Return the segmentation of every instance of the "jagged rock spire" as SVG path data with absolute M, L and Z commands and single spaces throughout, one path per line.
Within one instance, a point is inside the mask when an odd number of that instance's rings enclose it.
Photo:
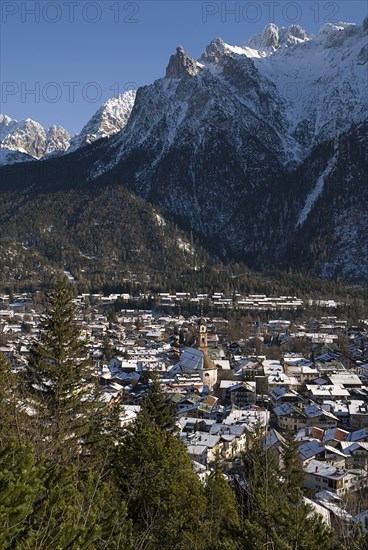
M 171 56 L 166 71 L 166 78 L 181 78 L 187 75 L 194 76 L 198 70 L 198 66 L 196 61 L 189 57 L 181 46 L 176 49 L 176 53 Z

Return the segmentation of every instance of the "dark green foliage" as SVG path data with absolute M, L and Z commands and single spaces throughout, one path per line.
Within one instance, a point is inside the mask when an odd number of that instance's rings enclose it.
M 0 446 L 5 445 L 11 441 L 17 440 L 20 442 L 26 437 L 25 434 L 31 426 L 21 404 L 21 392 L 20 394 L 21 383 L 20 379 L 16 374 L 12 372 L 11 368 L 8 362 L 0 352 Z
M 289 441 L 284 452 L 284 469 L 280 469 L 277 465 L 275 455 L 265 448 L 264 440 L 260 433 L 256 433 L 251 445 L 243 457 L 245 481 L 246 485 L 244 499 L 244 549 L 255 550 L 261 549 L 268 546 L 277 550 L 292 550 L 296 547 L 300 550 L 318 550 L 322 548 L 327 549 L 332 547 L 332 532 L 322 521 L 321 517 L 314 513 L 312 508 L 304 502 L 301 489 L 302 477 L 297 466 L 297 457 L 294 445 Z
M 207 478 L 205 488 L 205 494 L 207 502 L 205 519 L 205 523 L 207 543 L 208 550 L 234 550 L 240 547 L 240 521 L 238 509 L 234 494 L 224 477 L 217 462 L 215 468 Z
M 29 445 L 22 446 L 17 443 L 11 443 L 0 447 L 0 548 L 5 549 L 14 547 L 13 542 L 27 533 L 27 520 L 32 513 L 35 500 L 43 494 L 44 490 L 42 486 L 42 471 L 36 462 L 35 456 L 31 446 Z
M 148 550 L 185 550 L 189 548 L 201 548 L 203 533 L 201 523 L 205 510 L 206 502 L 200 481 L 192 470 L 190 461 L 185 448 L 181 441 L 152 422 L 146 420 L 143 414 L 124 436 L 116 456 L 116 477 L 120 488 L 121 496 L 127 501 L 128 515 L 134 522 L 135 548 L 144 548 Z
M 195 255 L 177 246 L 179 242 L 187 242 L 188 236 L 169 220 L 162 226 L 158 220 L 156 211 L 122 187 L 103 186 L 83 190 L 65 190 L 48 194 L 34 194 L 28 202 L 20 199 L 18 193 L 1 194 L 0 217 L 6 224 L 0 223 L 0 262 L 5 268 L 0 274 L 0 284 L 6 285 L 6 280 L 13 289 L 21 281 L 22 286 L 51 287 L 55 271 L 61 271 L 67 266 L 76 278 L 80 291 L 96 289 L 108 292 L 112 290 L 136 291 L 138 282 L 142 287 L 149 281 L 152 286 L 158 285 L 165 286 L 166 278 L 178 280 L 187 269 L 192 270 L 195 265 L 207 263 L 208 256 L 200 246 L 195 247 Z
M 114 352 L 114 349 L 108 337 L 105 337 L 103 341 L 102 348 L 102 352 L 104 356 L 104 358 L 108 361 L 110 361 L 113 356 Z
M 168 401 L 164 393 L 158 380 L 154 379 L 151 383 L 147 392 L 142 402 L 142 407 L 141 416 L 148 421 L 153 423 L 160 428 L 166 430 L 173 430 L 175 423 L 175 418 L 170 401 Z
M 80 454 L 82 442 L 89 432 L 91 419 L 96 408 L 96 384 L 89 367 L 86 349 L 81 339 L 80 332 L 75 319 L 75 307 L 72 301 L 73 297 L 65 282 L 59 280 L 53 293 L 49 295 L 46 311 L 41 323 L 39 338 L 32 347 L 30 355 L 27 379 L 33 406 L 36 412 L 35 419 L 38 423 L 41 434 L 41 440 L 46 446 L 49 457 L 59 462 L 66 461 Z
M 91 472 L 81 477 L 74 467 L 55 467 L 47 477 L 45 481 L 45 491 L 43 497 L 34 507 L 33 514 L 28 518 L 27 532 L 21 541 L 21 547 L 30 550 L 42 550 L 46 548 L 61 550 L 78 548 L 83 549 L 124 549 L 129 550 L 131 546 L 131 523 L 127 520 L 125 504 L 120 504 L 110 487 L 96 474 Z
M 0 549 L 16 548 L 29 550 L 100 549 L 121 549 L 128 550 L 132 549 L 131 524 L 127 519 L 125 504 L 119 502 L 114 491 L 94 471 L 83 475 L 78 474 L 76 468 L 72 466 L 61 467 L 56 465 L 51 469 L 37 460 L 31 446 L 14 443 L 3 448 L 0 454 Z

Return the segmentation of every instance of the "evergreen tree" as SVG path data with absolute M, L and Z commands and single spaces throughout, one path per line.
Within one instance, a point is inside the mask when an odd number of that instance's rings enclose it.
M 14 374 L 7 360 L 0 354 L 0 444 L 0 448 L 11 441 L 16 440 L 20 442 L 28 439 L 27 432 L 29 420 L 21 404 L 21 386 L 19 377 Z
M 210 550 L 234 550 L 241 547 L 239 539 L 240 533 L 240 523 L 237 505 L 233 492 L 222 474 L 217 461 L 214 469 L 206 479 L 205 494 L 207 502 L 205 518 L 206 528 L 206 547 Z
M 301 486 L 303 478 L 298 470 L 296 448 L 290 441 L 286 445 L 283 456 L 285 469 L 280 470 L 272 453 L 265 446 L 264 439 L 261 434 L 257 433 L 243 459 L 246 490 L 244 532 L 244 548 L 255 550 L 263 548 L 268 546 L 277 550 L 291 550 L 297 548 L 301 550 L 318 550 L 322 548 L 327 549 L 331 547 L 331 531 L 304 501 Z
M 1 447 L 0 452 L 0 548 L 5 549 L 14 547 L 14 542 L 21 537 L 27 532 L 27 521 L 33 510 L 33 505 L 36 500 L 43 493 L 42 480 L 42 471 L 37 465 L 32 447 L 29 445 L 22 446 L 17 442 L 13 442 Z
M 107 361 L 110 361 L 114 354 L 114 349 L 112 345 L 108 336 L 105 336 L 102 346 L 102 352 L 104 356 Z
M 171 431 L 175 424 L 175 416 L 173 412 L 171 404 L 168 400 L 158 380 L 153 376 L 153 381 L 150 383 L 149 388 L 142 401 L 142 408 L 141 415 L 146 417 L 147 420 L 155 423 L 159 428 Z M 151 379 L 153 374 L 150 373 Z
M 90 472 L 81 476 L 74 466 L 63 466 L 55 465 L 45 478 L 45 494 L 34 507 L 33 513 L 28 517 L 27 530 L 23 537 L 19 539 L 19 546 L 25 550 L 39 550 L 50 549 L 54 550 L 75 549 L 91 550 L 106 549 L 119 549 L 130 550 L 132 546 L 132 534 L 131 523 L 127 518 L 125 503 L 119 503 L 114 491 L 94 472 Z
M 45 446 L 48 457 L 60 462 L 66 462 L 80 453 L 81 445 L 88 434 L 97 402 L 96 398 L 97 386 L 89 367 L 86 349 L 82 340 L 80 330 L 75 319 L 75 308 L 72 294 L 64 281 L 58 281 L 53 293 L 49 295 L 46 310 L 41 322 L 39 338 L 31 348 L 27 377 L 29 389 L 32 396 L 32 405 L 35 409 L 42 436 L 37 443 Z
M 204 515 L 206 502 L 200 481 L 192 470 L 191 463 L 183 443 L 170 433 L 160 427 L 143 413 L 123 436 L 121 444 L 117 447 L 116 466 L 116 478 L 120 488 L 121 496 L 127 503 L 129 518 L 133 519 L 136 549 L 157 550 L 171 550 L 202 549 L 204 544 L 201 522 Z
M 283 484 L 291 502 L 295 503 L 299 502 L 302 497 L 302 488 L 304 480 L 304 475 L 298 455 L 298 443 L 294 440 L 291 432 L 286 432 L 284 435 L 285 444 L 282 449 L 282 453 L 283 471 L 282 469 Z

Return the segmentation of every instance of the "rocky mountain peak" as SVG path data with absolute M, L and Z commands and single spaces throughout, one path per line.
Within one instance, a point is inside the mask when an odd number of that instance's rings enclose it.
M 44 156 L 55 152 L 62 153 L 68 150 L 70 142 L 71 136 L 62 126 L 52 125 L 46 132 L 46 138 Z
M 113 136 L 125 127 L 130 117 L 134 104 L 136 96 L 136 90 L 129 90 L 106 101 L 98 110 L 82 129 L 81 132 L 72 138 L 69 151 L 73 151 L 98 139 Z
M 5 115 L 0 115 L 0 145 L 4 150 L 22 153 L 21 155 L 13 155 L 7 154 L 3 151 L 2 158 L 0 164 L 4 164 L 7 159 L 10 159 L 12 163 L 25 160 L 32 158 L 37 160 L 51 153 L 60 153 L 64 152 L 68 149 L 70 141 L 70 136 L 66 130 L 59 126 L 52 126 L 47 130 L 39 123 L 29 118 L 21 121 L 14 120 Z M 29 158 L 22 156 L 27 154 Z
M 179 79 L 188 75 L 193 77 L 198 71 L 198 65 L 196 61 L 189 57 L 181 46 L 176 49 L 176 53 L 171 56 L 166 71 L 166 78 Z
M 269 23 L 263 30 L 261 33 L 249 39 L 244 45 L 262 51 L 274 51 L 281 47 L 290 47 L 310 39 L 310 37 L 304 29 L 298 25 L 295 24 L 287 28 L 283 27 L 279 27 L 273 23 Z
M 225 42 L 221 38 L 217 38 L 211 42 L 207 47 L 201 58 L 201 61 L 206 62 L 211 62 L 218 63 L 224 54 L 227 46 Z

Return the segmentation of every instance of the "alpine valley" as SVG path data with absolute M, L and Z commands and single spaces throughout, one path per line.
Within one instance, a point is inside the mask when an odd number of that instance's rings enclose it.
M 105 272 L 112 281 L 133 273 L 152 281 L 153 274 L 197 270 L 218 258 L 225 262 L 238 262 L 259 270 L 272 266 L 299 270 L 327 279 L 341 279 L 354 284 L 368 284 L 368 18 L 360 25 L 344 23 L 326 25 L 313 37 L 297 25 L 282 29 L 272 24 L 240 46 L 231 46 L 216 38 L 197 61 L 191 58 L 180 46 L 170 58 L 164 78 L 106 102 L 75 138 L 56 125 L 47 130 L 29 119 L 21 123 L 0 115 L 0 262 L 9 269 L 8 278 L 20 277 L 45 265 L 71 269 L 76 277 Z

